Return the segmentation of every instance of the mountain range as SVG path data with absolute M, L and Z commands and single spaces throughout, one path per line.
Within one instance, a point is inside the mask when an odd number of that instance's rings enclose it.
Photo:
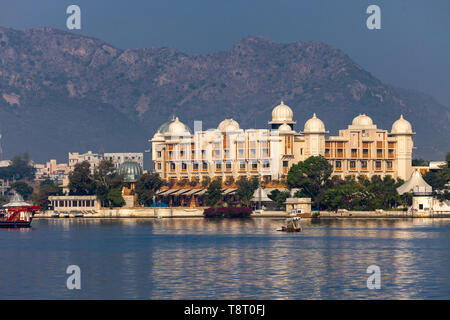
M 193 120 L 203 120 L 203 128 L 215 128 L 222 119 L 231 118 L 237 120 L 243 128 L 266 128 L 273 108 L 282 100 L 293 109 L 297 132 L 303 129 L 304 122 L 316 113 L 333 136 L 340 129 L 345 129 L 359 113 L 367 113 L 379 128 L 390 130 L 393 122 L 403 114 L 411 123 L 416 134 L 414 157 L 429 159 L 443 159 L 446 152 L 450 151 L 450 108 L 440 104 L 429 95 L 412 90 L 394 87 L 382 82 L 360 66 L 341 50 L 321 42 L 279 43 L 257 36 L 243 38 L 227 51 L 198 55 L 188 55 L 173 48 L 119 49 L 100 40 L 51 28 L 17 30 L 0 27 L 0 132 L 2 136 L 3 158 L 10 158 L 15 154 L 26 151 L 38 162 L 54 158 L 67 163 L 67 152 L 99 151 L 101 147 L 106 152 L 142 152 L 150 147 L 148 141 L 162 123 L 175 116 L 192 128 Z

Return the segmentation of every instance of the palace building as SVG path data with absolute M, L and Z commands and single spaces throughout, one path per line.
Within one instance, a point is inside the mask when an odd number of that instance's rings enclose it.
M 268 123 L 271 129 L 242 129 L 234 119 L 224 119 L 216 129 L 203 130 L 200 122 L 194 122 L 194 132 L 177 118 L 162 125 L 151 140 L 154 169 L 165 180 L 194 180 L 201 181 L 205 176 L 210 178 L 221 177 L 224 181 L 230 176 L 236 180 L 242 177 L 258 177 L 267 181 L 285 179 L 291 166 L 312 156 L 323 155 L 333 167 L 333 174 L 341 177 L 350 176 L 389 176 L 408 180 L 412 173 L 413 130 L 410 123 L 401 116 L 394 122 L 390 131 L 377 128 L 370 117 L 364 114 L 357 115 L 347 129 L 339 130 L 339 136 L 329 136 L 324 124 L 315 114 L 305 122 L 303 131 L 295 131 L 292 109 L 282 102 L 272 110 L 272 119 Z

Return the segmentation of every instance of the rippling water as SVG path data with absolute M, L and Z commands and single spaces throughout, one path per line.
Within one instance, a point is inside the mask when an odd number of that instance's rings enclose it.
M 274 231 L 282 224 L 283 219 L 213 220 L 195 219 L 45 219 L 35 220 L 31 229 L 0 229 L 0 299 L 236 299 L 450 299 L 450 220 L 439 219 L 381 220 L 360 219 L 356 220 L 324 220 L 317 224 L 303 222 L 304 229 L 302 233 L 289 234 Z M 78 265 L 81 269 L 81 290 L 67 290 L 66 285 L 66 269 L 68 265 Z M 381 290 L 367 289 L 367 267 L 374 264 L 381 268 Z

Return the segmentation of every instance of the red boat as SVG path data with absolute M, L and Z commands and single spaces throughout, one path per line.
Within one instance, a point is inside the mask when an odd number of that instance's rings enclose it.
M 19 195 L 15 195 L 10 203 L 3 206 L 5 209 L 0 210 L 0 228 L 30 228 L 34 213 L 39 212 L 40 206 L 33 206 L 23 201 Z

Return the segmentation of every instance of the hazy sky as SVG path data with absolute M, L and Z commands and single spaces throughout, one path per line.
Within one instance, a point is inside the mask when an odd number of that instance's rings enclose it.
M 66 30 L 66 8 L 71 4 L 80 5 L 82 17 L 82 30 L 74 32 L 98 38 L 120 48 L 129 48 L 159 46 L 171 46 L 189 54 L 206 53 L 228 49 L 243 36 L 260 35 L 279 42 L 291 42 L 312 40 L 325 42 L 341 49 L 367 70 L 384 82 L 402 87 L 416 89 L 431 94 L 441 103 L 450 106 L 450 0 L 390 0 L 386 1 L 346 0 L 163 0 L 71 0 L 0 0 L 0 26 L 22 29 L 40 27 L 53 27 Z M 366 9 L 371 3 L 381 7 L 381 30 L 368 30 L 366 26 Z

